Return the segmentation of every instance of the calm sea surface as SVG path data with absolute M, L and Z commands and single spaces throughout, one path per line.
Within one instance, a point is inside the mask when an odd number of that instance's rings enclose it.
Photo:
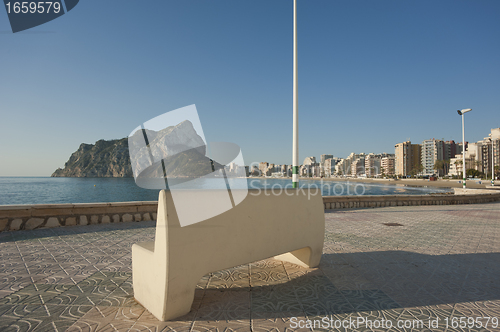
M 0 205 L 37 204 L 82 203 L 134 201 L 152 201 L 158 199 L 158 190 L 151 190 L 139 188 L 132 178 L 62 178 L 40 177 L 0 177 Z M 321 188 L 323 196 L 336 195 L 347 195 L 360 194 L 369 195 L 424 194 L 449 192 L 451 189 L 440 188 L 405 187 L 401 186 L 366 183 L 366 184 L 329 181 L 307 180 L 300 180 L 300 187 L 306 187 Z M 248 188 L 266 188 L 277 193 L 285 187 L 291 188 L 291 179 L 247 179 Z M 208 181 L 203 184 L 204 188 L 211 189 L 219 188 L 212 182 Z

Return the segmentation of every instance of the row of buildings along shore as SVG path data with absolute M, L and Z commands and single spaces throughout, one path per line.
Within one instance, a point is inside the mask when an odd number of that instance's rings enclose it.
M 358 154 L 352 153 L 346 158 L 338 158 L 328 154 L 321 155 L 319 163 L 314 156 L 305 158 L 303 164 L 299 166 L 299 176 L 304 177 L 321 177 L 344 176 L 367 177 L 374 177 L 394 174 L 395 155 L 386 153 L 378 154 L 371 153 L 367 154 L 363 153 Z M 292 172 L 292 165 L 271 164 L 267 162 L 260 162 L 258 166 L 254 165 L 249 171 L 251 176 L 291 177 Z
M 423 140 L 422 144 L 413 144 L 409 141 L 399 143 L 395 145 L 395 175 L 401 176 L 416 175 L 432 175 L 456 177 L 461 177 L 463 170 L 463 144 L 452 141 L 446 141 L 432 138 L 434 139 Z M 496 175 L 500 161 L 500 128 L 491 129 L 490 134 L 482 140 L 475 142 L 465 142 L 465 159 L 466 173 L 470 170 L 474 170 L 473 174 L 478 176 L 491 175 L 494 165 Z
M 328 154 L 321 155 L 318 162 L 315 157 L 307 157 L 299 168 L 299 176 L 306 177 L 332 177 L 337 176 L 358 177 L 411 176 L 462 176 L 462 154 L 463 144 L 433 138 L 424 141 L 420 144 L 414 144 L 410 141 L 395 144 L 395 154 L 383 153 L 379 154 L 369 153 L 352 153 L 346 158 L 338 158 Z M 497 174 L 500 163 L 500 127 L 492 130 L 490 134 L 482 140 L 474 143 L 465 142 L 465 157 L 466 169 L 478 171 L 474 175 L 491 175 L 493 164 Z M 292 173 L 292 165 L 284 165 L 261 162 L 257 165 L 253 165 L 247 169 L 247 175 L 254 176 L 281 177 L 290 177 Z

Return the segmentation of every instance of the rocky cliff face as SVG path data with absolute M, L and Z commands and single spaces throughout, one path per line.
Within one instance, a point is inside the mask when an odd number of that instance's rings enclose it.
M 95 145 L 89 144 L 81 144 L 78 150 L 74 152 L 66 163 L 64 169 L 58 168 L 52 175 L 52 177 L 132 177 L 132 170 L 130 162 L 127 138 L 107 141 L 103 140 L 96 141 Z
M 134 177 L 129 152 L 129 143 L 132 147 L 134 167 L 138 174 L 141 173 L 143 177 L 161 177 L 164 168 L 169 177 L 197 177 L 205 175 L 223 167 L 205 156 L 206 149 L 203 141 L 188 120 L 177 125 L 169 127 L 157 132 L 148 130 L 146 132 L 148 139 L 148 148 L 144 146 L 143 132 L 139 131 L 134 134 L 131 139 L 127 138 L 107 141 L 101 139 L 94 144 L 81 144 L 78 150 L 71 155 L 64 168 L 60 168 L 53 173 L 51 177 Z M 156 160 L 163 160 L 163 167 L 161 162 L 150 165 L 150 152 Z

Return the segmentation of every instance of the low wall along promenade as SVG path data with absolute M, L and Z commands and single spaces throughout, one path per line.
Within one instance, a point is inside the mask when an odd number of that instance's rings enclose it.
M 53 227 L 98 224 L 125 222 L 135 222 L 156 220 L 157 201 L 142 201 L 140 202 L 96 203 L 33 205 L 10 205 L 0 206 L 0 231 L 29 230 L 39 228 L 49 228 Z M 454 195 L 389 195 L 329 196 L 323 197 L 323 201 L 325 210 L 336 209 L 385 207 L 396 206 L 442 205 L 486 203 L 500 201 L 500 192 L 473 194 L 462 194 L 458 192 Z
M 157 201 L 143 201 L 139 202 L 96 203 L 60 204 L 53 204 L 47 205 L 43 204 L 31 205 L 10 205 L 0 206 L 0 231 L 19 230 L 29 230 L 37 228 L 45 228 L 65 226 L 84 225 L 92 224 L 143 221 L 156 220 Z
M 427 195 L 374 195 L 352 196 L 328 196 L 323 198 L 325 210 L 332 209 L 361 208 L 365 208 L 405 206 L 436 205 L 474 204 L 481 203 L 496 202 L 500 201 L 500 192 L 491 194 L 490 193 L 478 194 L 471 194 Z

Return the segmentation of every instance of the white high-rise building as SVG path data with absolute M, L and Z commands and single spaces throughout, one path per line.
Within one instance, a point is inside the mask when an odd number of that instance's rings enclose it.
M 367 177 L 373 177 L 381 174 L 381 165 L 382 155 L 378 154 L 379 155 L 372 154 L 374 153 L 369 153 L 365 158 L 365 173 Z
M 421 150 L 421 161 L 423 168 L 423 175 L 431 175 L 439 173 L 442 175 L 443 171 L 434 169 L 435 162 L 438 160 L 443 160 L 444 152 L 444 143 L 442 140 L 431 139 L 422 141 Z
M 384 174 L 387 175 L 394 175 L 395 173 L 395 156 L 393 155 L 387 155 L 381 159 L 381 168 Z
M 365 158 L 361 158 L 361 157 L 353 161 L 351 165 L 351 176 L 356 177 L 364 177 L 366 176 L 365 169 Z

